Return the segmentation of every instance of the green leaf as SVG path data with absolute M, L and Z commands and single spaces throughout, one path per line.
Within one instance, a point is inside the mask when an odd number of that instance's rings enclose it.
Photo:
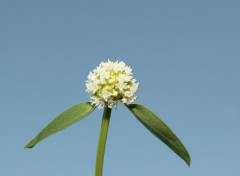
M 81 120 L 92 112 L 95 108 L 95 106 L 93 106 L 88 102 L 83 102 L 85 103 L 81 103 L 77 104 L 66 110 L 59 115 L 43 129 L 40 133 L 25 146 L 25 148 L 31 148 L 33 147 L 42 140 L 53 134 L 58 132 L 75 123 Z
M 130 104 L 132 105 L 127 105 L 128 108 L 143 125 L 152 133 L 169 147 L 190 166 L 191 160 L 190 156 L 188 152 L 182 143 L 178 138 L 166 124 L 158 117 L 152 112 L 142 105 L 136 104 Z

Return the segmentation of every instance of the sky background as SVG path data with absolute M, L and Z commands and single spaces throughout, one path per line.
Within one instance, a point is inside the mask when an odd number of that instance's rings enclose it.
M 93 176 L 95 169 L 95 159 L 102 114 L 102 110 L 95 110 L 90 116 L 68 128 L 48 138 L 40 143 L 33 149 L 24 149 L 24 145 L 31 139 L 46 125 L 61 112 L 79 102 L 86 102 L 90 100 L 85 90 L 85 81 L 89 72 L 97 66 L 102 61 L 109 59 L 113 61 L 122 60 L 132 67 L 134 76 L 140 84 L 137 103 L 143 104 L 164 120 L 183 142 L 191 155 L 192 163 L 190 168 L 174 153 L 153 135 L 122 105 L 113 110 L 106 149 L 103 176 L 184 176 L 200 176 L 204 175 L 219 176 L 240 176 L 240 159 L 240 79 L 240 0 L 206 0 L 133 1 L 129 0 L 115 1 L 46 0 L 36 1 L 0 0 L 0 175 L 5 176 L 56 176 Z

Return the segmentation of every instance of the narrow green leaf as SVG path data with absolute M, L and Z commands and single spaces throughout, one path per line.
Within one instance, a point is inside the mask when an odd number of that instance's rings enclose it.
M 43 129 L 40 133 L 25 146 L 25 148 L 31 148 L 33 147 L 42 140 L 53 134 L 58 132 L 75 123 L 81 120 L 92 112 L 95 108 L 95 106 L 93 106 L 88 102 L 83 102 L 85 103 L 81 103 L 77 104 L 66 110 L 59 115 Z
M 127 105 L 128 108 L 143 125 L 152 133 L 169 147 L 190 166 L 191 161 L 190 156 L 188 152 L 182 143 L 169 127 L 158 117 L 152 112 L 148 109 L 142 105 L 136 104 L 130 104 L 132 105 Z

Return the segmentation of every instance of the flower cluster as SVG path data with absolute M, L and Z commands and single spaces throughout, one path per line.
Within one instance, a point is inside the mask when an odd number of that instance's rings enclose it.
M 118 103 L 121 102 L 125 104 L 130 104 L 134 102 L 137 97 L 135 94 L 138 89 L 139 83 L 136 83 L 136 79 L 133 79 L 132 73 L 132 69 L 123 62 L 118 61 L 114 62 L 109 60 L 106 62 L 101 62 L 99 66 L 88 74 L 88 79 L 86 82 L 86 90 L 89 94 L 91 98 L 91 103 L 96 106 L 100 108 L 107 106 L 111 108 Z

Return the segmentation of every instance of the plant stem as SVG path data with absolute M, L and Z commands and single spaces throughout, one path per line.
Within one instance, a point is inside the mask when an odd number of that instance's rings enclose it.
M 111 110 L 113 109 L 106 107 L 104 109 L 102 120 L 101 128 L 99 137 L 97 153 L 96 161 L 95 176 L 102 176 L 103 165 L 105 149 L 107 138 L 109 123 L 110 122 Z

